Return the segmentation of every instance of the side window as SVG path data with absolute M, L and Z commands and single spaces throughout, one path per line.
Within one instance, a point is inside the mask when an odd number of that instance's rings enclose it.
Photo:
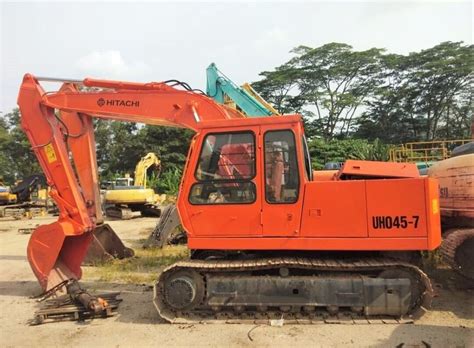
M 293 132 L 289 130 L 284 130 L 280 131 L 269 131 L 264 134 L 265 152 L 265 194 L 267 202 L 272 203 L 293 203 L 298 200 L 299 184 L 299 178 L 295 140 Z
M 255 160 L 255 138 L 253 133 L 249 132 L 241 132 L 237 133 L 228 133 L 210 134 L 206 136 L 203 143 L 199 160 L 195 173 L 195 177 L 198 182 L 192 186 L 189 198 L 190 203 L 195 204 L 236 204 L 253 203 L 256 198 L 256 188 L 252 180 L 255 176 L 256 165 Z

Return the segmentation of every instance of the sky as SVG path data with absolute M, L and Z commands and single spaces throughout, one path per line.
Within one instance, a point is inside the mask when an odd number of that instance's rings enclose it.
M 0 112 L 7 113 L 15 107 L 18 90 L 23 75 L 27 72 L 39 76 L 81 79 L 88 77 L 148 82 L 175 79 L 186 81 L 194 88 L 205 89 L 205 69 L 212 61 L 237 84 L 260 80 L 259 73 L 280 65 L 291 58 L 290 49 L 300 45 L 317 47 L 330 42 L 348 43 L 358 51 L 374 47 L 385 48 L 388 52 L 403 54 L 428 48 L 444 41 L 462 41 L 471 44 L 473 39 L 473 7 L 470 1 L 429 2 L 407 1 L 390 2 L 386 1 L 270 2 L 129 2 L 7 2 L 0 0 Z M 50 84 L 46 88 L 54 90 L 58 85 Z

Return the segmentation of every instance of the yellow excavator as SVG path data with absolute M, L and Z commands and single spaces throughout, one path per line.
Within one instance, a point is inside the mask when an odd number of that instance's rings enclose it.
M 17 200 L 17 198 L 16 194 L 11 193 L 11 189 L 4 184 L 0 180 L 0 205 L 4 205 L 15 204 Z
M 152 188 L 147 187 L 147 172 L 150 168 L 154 168 L 158 173 L 161 167 L 161 161 L 156 154 L 150 152 L 140 159 L 136 166 L 134 174 L 134 180 L 127 176 L 123 178 L 119 178 L 112 182 L 108 189 L 105 192 L 104 197 L 105 213 L 107 217 L 119 219 L 130 219 L 134 216 L 133 212 L 139 212 L 143 216 L 160 216 L 160 203 L 164 200 L 165 196 L 156 194 Z

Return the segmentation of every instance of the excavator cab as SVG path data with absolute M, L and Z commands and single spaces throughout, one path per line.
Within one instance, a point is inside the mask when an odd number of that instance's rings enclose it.
M 249 126 L 231 127 L 217 131 L 212 129 L 203 131 L 196 140 L 197 145 L 194 154 L 194 158 L 189 158 L 190 164 L 178 203 L 180 215 L 189 217 L 185 231 L 192 232 L 192 237 L 218 236 L 251 237 L 262 236 L 264 228 L 269 230 L 268 234 L 279 236 L 293 236 L 299 229 L 299 218 L 302 205 L 306 168 L 300 165 L 304 162 L 301 124 L 294 119 L 273 118 L 268 125 L 254 125 L 252 120 L 248 120 Z

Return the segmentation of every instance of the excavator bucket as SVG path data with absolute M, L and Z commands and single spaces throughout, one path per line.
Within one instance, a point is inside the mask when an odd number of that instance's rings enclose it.
M 82 274 L 81 265 L 90 243 L 92 235 L 91 233 L 85 233 L 78 235 L 73 234 L 73 225 L 68 221 L 60 220 L 47 225 L 41 225 L 34 230 L 29 241 L 27 248 L 27 255 L 30 265 L 42 288 L 46 291 L 69 279 L 80 279 Z
M 161 248 L 166 245 L 173 244 L 177 244 L 186 243 L 186 234 L 179 229 L 181 223 L 176 205 L 170 204 L 163 209 L 160 219 L 157 225 L 145 243 L 143 248 Z
M 116 258 L 121 259 L 134 256 L 134 250 L 125 246 L 122 241 L 112 228 L 107 223 L 96 227 L 92 234 L 92 239 L 85 258 L 82 264 L 89 265 L 96 264 Z

